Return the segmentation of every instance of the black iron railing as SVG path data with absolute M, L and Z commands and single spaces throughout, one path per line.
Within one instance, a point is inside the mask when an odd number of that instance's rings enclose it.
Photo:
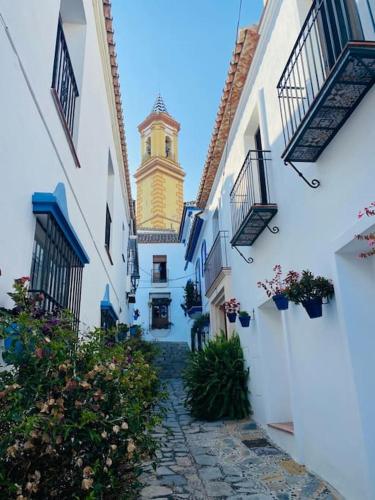
M 228 248 L 228 240 L 229 236 L 228 231 L 219 231 L 216 237 L 209 253 L 205 262 L 204 268 L 205 280 L 205 288 L 207 292 L 210 288 L 223 269 L 229 269 Z
M 235 234 L 243 223 L 252 207 L 256 205 L 265 205 L 270 204 L 269 187 L 267 170 L 270 160 L 270 151 L 262 150 L 250 150 L 247 155 L 243 165 L 237 178 L 230 194 L 232 229 L 232 233 Z
M 53 72 L 52 87 L 55 91 L 69 131 L 71 136 L 73 136 L 76 99 L 79 95 L 78 89 L 68 49 L 63 29 L 62 23 L 60 18 L 58 25 Z
M 139 265 L 138 250 L 137 241 L 136 237 L 130 237 L 128 242 L 127 261 L 127 273 L 129 277 L 130 275 L 132 288 L 131 293 L 135 293 L 137 288 L 140 277 Z
M 364 37 L 360 19 L 355 0 L 314 0 L 282 75 L 277 86 L 280 108 L 283 124 L 285 144 L 288 145 L 292 139 L 327 79 L 332 69 L 339 58 L 348 42 L 363 41 Z

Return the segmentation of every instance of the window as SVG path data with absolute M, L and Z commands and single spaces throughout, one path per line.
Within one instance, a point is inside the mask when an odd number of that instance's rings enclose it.
M 255 134 L 254 139 L 256 151 L 258 152 L 257 156 L 258 168 L 258 173 L 260 197 L 261 204 L 268 204 L 267 188 L 265 167 L 261 135 L 260 128 L 258 128 Z
M 114 171 L 110 153 L 109 151 L 108 159 L 107 182 L 107 201 L 106 206 L 105 229 L 105 248 L 107 252 L 110 261 L 113 266 L 113 262 L 111 254 L 111 239 L 112 219 L 114 200 Z
M 151 157 L 151 137 L 148 137 L 146 141 L 146 155 L 150 157 Z
M 171 155 L 171 150 L 172 142 L 170 138 L 170 137 L 167 136 L 165 139 L 165 153 L 166 157 L 170 157 Z
M 201 270 L 200 259 L 198 258 L 196 262 L 195 269 L 195 280 L 197 293 L 200 297 L 201 295 L 201 275 L 200 277 Z
M 166 283 L 167 281 L 167 259 L 166 255 L 154 255 L 153 258 L 152 281 L 155 283 Z
M 106 310 L 102 309 L 101 312 L 101 328 L 107 330 L 115 327 L 117 322 L 116 318 L 112 315 Z
M 112 221 L 108 205 L 107 203 L 106 208 L 106 214 L 105 233 L 105 246 L 108 253 L 110 253 L 111 233 L 111 227 Z
M 207 250 L 206 243 L 205 239 L 202 243 L 201 250 L 201 260 L 202 268 L 201 272 L 202 274 L 202 278 L 204 275 L 204 270 L 205 262 L 207 258 Z
M 158 298 L 154 297 L 151 301 L 151 329 L 168 329 L 170 326 L 169 314 L 170 304 L 171 301 L 169 297 L 162 297 Z
M 219 216 L 218 209 L 216 208 L 212 218 L 212 223 L 213 239 L 214 241 L 219 231 Z
M 57 309 L 69 309 L 74 317 L 75 328 L 78 328 L 80 308 L 83 264 L 72 248 L 59 226 L 50 214 L 39 214 L 37 216 L 31 272 L 31 291 L 43 294 L 42 308 L 51 312 Z
M 59 17 L 57 25 L 57 32 L 53 67 L 52 82 L 52 94 L 62 123 L 75 159 L 77 166 L 80 166 L 75 151 L 74 145 L 77 141 L 77 129 L 79 109 L 79 94 L 82 86 L 86 32 L 86 20 L 84 8 L 82 0 L 60 0 L 60 8 Z

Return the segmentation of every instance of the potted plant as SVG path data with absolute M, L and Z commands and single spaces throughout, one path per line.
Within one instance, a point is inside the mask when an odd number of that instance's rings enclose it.
M 248 312 L 243 310 L 240 310 L 238 314 L 239 315 L 239 319 L 242 327 L 249 327 L 251 318 Z
M 200 318 L 202 326 L 203 327 L 208 327 L 210 323 L 210 317 L 209 313 L 203 313 Z
M 259 288 L 263 288 L 265 290 L 268 297 L 272 298 L 278 310 L 284 310 L 288 309 L 288 299 L 285 294 L 284 291 L 286 284 L 285 280 L 282 280 L 282 270 L 281 265 L 278 264 L 273 267 L 274 277 L 270 280 L 266 280 L 263 282 L 259 281 L 257 284 Z
M 224 302 L 224 303 L 222 307 L 224 310 L 230 323 L 235 323 L 238 311 L 240 310 L 240 303 L 234 298 L 233 298 L 228 301 Z
M 293 279 L 298 274 L 293 271 L 289 272 L 287 278 L 291 274 L 291 278 L 284 292 L 288 299 L 292 301 L 296 304 L 302 304 L 310 318 L 317 318 L 322 316 L 322 307 L 323 299 L 328 299 L 332 297 L 334 293 L 334 288 L 332 283 L 329 279 L 319 276 L 314 277 L 313 273 L 305 269 L 299 279 Z
M 188 280 L 185 286 L 184 291 L 184 303 L 181 304 L 181 307 L 184 311 L 185 316 L 188 315 L 192 318 L 197 318 L 200 314 L 202 309 L 201 300 L 197 285 L 191 280 Z

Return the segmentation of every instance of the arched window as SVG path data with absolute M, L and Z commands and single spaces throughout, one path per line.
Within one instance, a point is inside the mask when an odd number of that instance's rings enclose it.
M 202 243 L 201 248 L 201 256 L 202 270 L 201 268 L 202 278 L 204 275 L 204 270 L 205 262 L 207 257 L 207 253 L 206 242 L 205 239 Z
M 146 141 L 146 154 L 149 156 L 151 156 L 151 137 L 148 137 Z
M 166 157 L 170 157 L 171 156 L 171 152 L 172 142 L 170 138 L 171 137 L 166 136 L 165 141 L 165 153 Z

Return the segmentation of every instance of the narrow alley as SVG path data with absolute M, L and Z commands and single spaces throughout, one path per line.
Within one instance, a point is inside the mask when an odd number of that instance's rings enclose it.
M 157 429 L 156 434 L 161 443 L 161 448 L 158 454 L 158 466 L 154 472 L 150 463 L 145 464 L 142 481 L 146 484 L 141 493 L 143 499 L 188 499 L 195 500 L 228 498 L 232 500 L 241 500 L 247 498 L 254 500 L 324 500 L 334 500 L 342 498 L 325 483 L 310 473 L 269 441 L 261 429 L 252 420 L 206 422 L 193 420 L 184 404 L 184 390 L 181 375 L 188 352 L 188 344 L 168 342 L 159 343 L 162 350 L 158 362 L 169 393 L 165 422 Z

